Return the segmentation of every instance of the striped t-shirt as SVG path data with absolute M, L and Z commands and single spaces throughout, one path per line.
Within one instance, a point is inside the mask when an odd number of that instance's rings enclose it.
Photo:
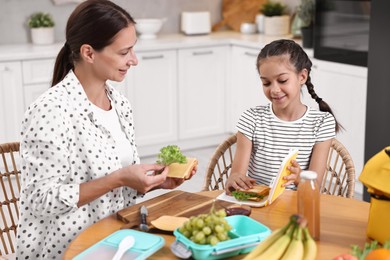
M 276 176 L 282 161 L 292 148 L 297 148 L 299 151 L 296 161 L 299 163 L 302 170 L 306 170 L 309 166 L 312 149 L 315 144 L 335 137 L 335 120 L 332 114 L 316 110 L 309 107 L 303 117 L 295 121 L 284 121 L 276 117 L 272 110 L 271 103 L 265 106 L 259 106 L 249 109 L 242 114 L 237 124 L 238 131 L 245 135 L 248 139 L 252 141 L 252 150 L 248 170 L 248 176 L 255 179 L 258 183 L 270 185 L 272 178 Z

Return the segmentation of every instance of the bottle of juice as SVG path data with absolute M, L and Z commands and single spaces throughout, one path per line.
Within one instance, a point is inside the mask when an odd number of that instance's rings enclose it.
M 298 210 L 298 214 L 303 215 L 307 220 L 308 224 L 308 228 L 311 235 L 315 240 L 319 240 L 320 236 L 320 191 L 318 187 L 317 180 L 317 173 L 313 171 L 302 171 L 300 175 L 300 180 L 297 191 Z

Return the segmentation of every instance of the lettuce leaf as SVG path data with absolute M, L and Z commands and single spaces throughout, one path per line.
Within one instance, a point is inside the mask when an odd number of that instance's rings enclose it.
M 186 163 L 187 161 L 186 156 L 183 155 L 178 146 L 174 145 L 169 145 L 160 149 L 160 153 L 156 156 L 158 157 L 157 162 L 159 164 L 165 165 L 169 165 L 173 163 Z

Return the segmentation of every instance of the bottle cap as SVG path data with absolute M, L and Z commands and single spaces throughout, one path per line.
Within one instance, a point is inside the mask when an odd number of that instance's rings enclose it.
M 304 179 L 313 180 L 317 179 L 317 173 L 313 171 L 302 171 L 300 174 L 300 178 Z

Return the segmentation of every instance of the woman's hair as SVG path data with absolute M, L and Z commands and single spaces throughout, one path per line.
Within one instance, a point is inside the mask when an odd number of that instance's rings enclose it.
M 135 24 L 134 20 L 129 13 L 119 6 L 108 0 L 87 0 L 76 7 L 76 8 L 69 17 L 66 28 L 66 41 L 59 53 L 56 59 L 52 81 L 52 87 L 63 79 L 70 70 L 74 68 L 74 64 L 80 60 L 80 47 L 85 44 L 91 45 L 93 49 L 98 51 L 111 44 L 115 35 L 130 24 Z
M 311 61 L 304 50 L 295 42 L 293 40 L 281 39 L 272 42 L 266 45 L 261 50 L 257 58 L 257 67 L 259 71 L 261 62 L 267 58 L 272 56 L 276 56 L 287 55 L 289 58 L 289 62 L 294 66 L 296 71 L 300 73 L 303 69 L 307 69 L 308 75 L 307 80 L 305 84 L 307 88 L 308 92 L 314 100 L 318 103 L 320 111 L 330 112 L 334 116 L 330 106 L 317 95 L 314 89 L 314 85 L 312 84 L 310 74 L 312 65 Z M 343 127 L 336 121 L 336 133 Z

